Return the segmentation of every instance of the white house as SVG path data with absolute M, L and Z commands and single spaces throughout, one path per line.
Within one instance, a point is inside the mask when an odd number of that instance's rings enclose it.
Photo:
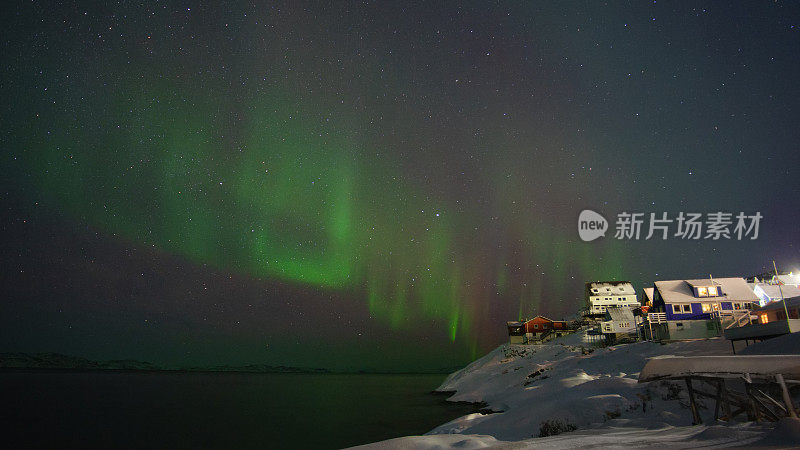
M 636 292 L 631 283 L 627 281 L 598 281 L 586 283 L 585 296 L 588 309 L 588 314 L 594 316 L 604 316 L 609 307 L 617 307 L 636 308 L 640 307 Z
M 602 329 L 603 334 L 612 334 L 616 335 L 625 334 L 636 334 L 638 324 L 641 320 L 640 317 L 634 316 L 632 308 L 626 307 L 607 307 L 606 312 L 606 320 L 602 322 Z

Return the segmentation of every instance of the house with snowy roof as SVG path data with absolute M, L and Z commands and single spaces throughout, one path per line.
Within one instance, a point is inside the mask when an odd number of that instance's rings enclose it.
M 760 300 L 759 302 L 760 306 L 766 306 L 767 304 L 787 298 L 800 296 L 800 287 L 793 285 L 782 285 L 762 283 L 754 283 L 752 286 L 754 293 L 758 296 Z
M 648 328 L 652 330 L 652 338 L 666 340 L 705 338 L 719 336 L 722 329 L 750 323 L 750 310 L 757 306 L 759 300 L 743 278 L 710 278 L 706 279 L 656 281 L 654 285 L 653 306 L 648 315 Z
M 606 312 L 609 307 L 615 307 L 638 308 L 640 304 L 637 298 L 637 294 L 631 283 L 627 281 L 598 281 L 585 283 L 585 298 L 587 305 L 587 316 L 599 319 L 605 317 Z
M 634 309 L 626 307 L 608 307 L 606 310 L 606 319 L 601 324 L 601 331 L 605 337 L 607 343 L 615 342 L 622 339 L 638 337 L 638 323 L 641 322 L 641 316 L 634 315 Z
M 800 273 L 796 274 L 789 272 L 791 273 L 780 275 L 774 275 L 771 281 L 771 284 L 778 284 L 780 285 L 800 287 Z
M 509 344 L 524 344 L 526 339 L 525 326 L 524 322 L 514 321 L 508 321 L 507 326 L 509 337 Z
M 535 340 L 541 340 L 550 337 L 556 337 L 560 336 L 568 331 L 568 323 L 565 321 L 556 321 L 540 315 L 528 320 L 524 324 L 527 338 L 529 342 Z
M 654 292 L 654 288 L 652 287 L 648 287 L 650 288 L 644 288 L 641 301 L 641 305 L 651 307 L 653 303 Z

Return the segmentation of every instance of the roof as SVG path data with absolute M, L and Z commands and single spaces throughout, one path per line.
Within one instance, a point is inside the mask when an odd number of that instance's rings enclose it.
M 754 313 L 775 310 L 783 310 L 784 306 L 783 307 L 784 301 L 777 300 L 769 303 L 763 307 L 757 308 L 752 311 Z M 800 306 L 800 296 L 796 296 L 789 298 L 785 298 L 786 308 L 794 308 Z
M 611 293 L 619 295 L 635 295 L 635 291 L 632 285 L 629 281 L 598 281 L 594 282 L 586 282 L 586 292 L 588 293 L 593 289 L 597 289 L 600 291 L 596 294 L 607 294 Z
M 749 356 L 737 355 L 739 356 L 698 356 L 692 357 L 672 356 L 649 359 L 639 375 L 639 382 L 644 382 L 662 379 L 672 379 L 690 376 L 706 376 L 736 378 L 740 378 L 746 373 L 753 377 L 773 379 L 775 374 L 781 374 L 787 379 L 795 380 L 800 379 L 800 355 L 765 355 Z
M 634 323 L 634 317 L 632 309 L 623 307 L 607 307 L 607 312 L 613 321 L 618 322 L 629 322 Z
M 541 315 L 539 315 L 531 319 L 528 319 L 525 323 L 535 320 L 540 318 L 550 322 L 562 322 L 560 321 L 553 320 Z
M 644 296 L 646 300 L 652 302 L 654 295 L 654 288 L 650 287 L 652 288 L 645 288 L 643 289 L 644 293 Z
M 507 324 L 508 327 L 520 327 L 524 325 L 522 322 L 516 321 L 508 321 Z
M 789 273 L 784 275 L 778 275 L 773 278 L 779 282 L 786 285 L 800 285 L 800 274 Z
M 759 299 L 749 287 L 743 278 L 714 278 L 712 285 L 710 280 L 678 280 L 656 281 L 655 285 L 665 303 L 673 303 L 707 301 L 712 301 L 716 300 L 729 301 L 733 300 L 757 302 Z M 694 297 L 693 292 L 690 285 L 701 286 L 707 286 L 716 285 L 722 287 L 722 295 L 715 297 Z M 707 285 L 702 283 L 708 281 Z
M 778 299 L 782 297 L 787 298 L 793 297 L 800 296 L 800 287 L 792 285 L 774 285 L 759 283 L 754 287 L 760 288 L 768 297 L 773 298 L 778 298 Z
M 694 287 L 698 287 L 717 286 L 721 284 L 715 280 L 710 278 L 708 279 L 703 279 L 685 280 L 687 283 Z

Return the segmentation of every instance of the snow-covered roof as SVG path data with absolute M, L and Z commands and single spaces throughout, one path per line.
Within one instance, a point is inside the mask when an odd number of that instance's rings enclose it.
M 781 285 L 783 286 L 760 283 L 755 286 L 759 288 L 769 297 L 772 298 L 776 298 L 780 299 L 782 297 L 786 298 L 800 296 L 800 287 L 792 285 Z
M 508 321 L 507 324 L 508 327 L 520 327 L 524 325 L 522 322 L 516 321 Z
M 627 322 L 634 323 L 634 317 L 633 312 L 631 308 L 619 307 L 607 307 L 607 312 L 613 321 L 618 322 Z
M 788 285 L 800 285 L 800 274 L 795 274 L 792 273 L 784 275 L 776 275 L 773 279 L 783 284 Z
M 586 283 L 586 290 L 592 295 L 608 295 L 612 294 L 617 295 L 635 295 L 635 291 L 632 285 L 629 281 L 599 281 L 595 282 L 590 282 Z
M 654 292 L 654 288 L 650 287 L 651 288 L 645 288 L 643 289 L 645 298 L 645 301 L 653 302 Z
M 743 278 L 714 278 L 712 285 L 711 280 L 678 280 L 656 281 L 655 285 L 665 303 L 695 302 L 704 300 L 709 301 L 732 301 L 730 300 L 755 302 L 759 300 L 753 291 L 748 286 Z M 722 295 L 715 297 L 694 297 L 691 285 L 698 286 L 709 286 L 716 285 L 722 287 Z M 702 283 L 708 281 L 707 285 Z
M 639 382 L 643 382 L 688 376 L 740 377 L 746 373 L 754 377 L 771 377 L 777 374 L 782 374 L 784 378 L 796 380 L 800 379 L 800 356 L 794 355 L 769 355 L 747 356 L 710 356 L 690 357 L 674 356 L 649 359 L 639 375 Z
M 544 316 L 540 315 L 537 316 L 531 319 L 528 319 L 525 323 L 532 321 L 539 318 L 543 319 L 550 322 L 562 322 L 564 321 L 559 321 L 553 320 Z

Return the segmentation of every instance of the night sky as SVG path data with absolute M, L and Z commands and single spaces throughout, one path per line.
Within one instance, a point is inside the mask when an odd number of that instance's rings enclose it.
M 781 270 L 800 269 L 800 184 L 796 173 L 800 158 L 800 5 L 792 2 L 464 2 L 289 2 L 285 4 L 191 1 L 142 4 L 18 2 L 2 10 L 0 91 L 2 299 L 0 303 L 0 351 L 52 351 L 99 359 L 135 358 L 171 367 L 211 364 L 279 364 L 349 370 L 431 370 L 460 366 L 505 340 L 505 321 L 538 314 L 569 319 L 582 305 L 586 280 L 627 279 L 639 290 L 660 279 L 753 275 L 771 269 L 773 258 Z M 719 211 L 763 215 L 757 240 L 614 239 L 613 223 L 618 212 L 666 213 Z M 584 243 L 577 234 L 577 214 L 589 207 L 612 221 L 607 237 Z

